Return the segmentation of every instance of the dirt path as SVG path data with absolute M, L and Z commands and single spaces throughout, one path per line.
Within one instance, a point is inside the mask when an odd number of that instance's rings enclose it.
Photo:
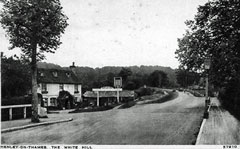
M 179 92 L 179 98 L 160 104 L 153 104 L 139 105 L 126 109 L 116 109 L 107 111 L 86 113 L 64 114 L 59 115 L 59 117 L 71 117 L 75 120 L 71 122 L 33 128 L 12 132 L 2 134 L 2 143 L 11 144 L 122 144 L 120 145 L 129 144 L 137 144 L 141 145 L 146 144 L 155 144 L 159 145 L 164 144 L 191 144 L 195 143 L 196 135 L 201 123 L 201 119 L 204 108 L 204 98 L 196 98 L 191 95 Z

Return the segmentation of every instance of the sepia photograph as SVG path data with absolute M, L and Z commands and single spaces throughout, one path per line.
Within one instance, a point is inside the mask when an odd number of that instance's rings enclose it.
M 115 148 L 201 148 L 240 149 L 240 0 L 70 0 L 0 0 L 0 41 L 1 59 L 0 63 L 1 89 L 0 93 L 1 101 L 1 149 L 76 149 Z

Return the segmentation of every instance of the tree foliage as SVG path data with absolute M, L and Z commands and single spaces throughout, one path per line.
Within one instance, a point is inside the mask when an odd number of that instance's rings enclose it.
M 209 73 L 211 83 L 212 83 L 216 86 L 224 88 L 223 98 L 225 105 L 231 105 L 227 107 L 230 107 L 240 114 L 239 107 L 240 107 L 239 96 L 240 90 L 239 85 L 236 85 L 236 82 L 240 82 L 240 0 L 216 0 L 214 1 L 209 1 L 204 5 L 199 7 L 196 15 L 194 20 L 185 21 L 187 26 L 188 26 L 188 30 L 182 39 L 178 39 L 179 48 L 176 51 L 177 57 L 181 64 L 181 67 L 186 68 L 189 70 L 198 71 L 204 71 L 204 61 L 208 56 L 211 60 L 211 67 Z
M 1 22 L 2 26 L 6 31 L 9 37 L 9 41 L 11 45 L 10 49 L 19 48 L 23 51 L 23 53 L 31 58 L 32 50 L 33 46 L 37 44 L 39 50 L 37 54 L 38 58 L 43 59 L 44 57 L 43 52 L 49 52 L 53 53 L 59 46 L 61 44 L 60 39 L 61 35 L 64 31 L 67 25 L 67 18 L 62 12 L 62 8 L 59 0 L 43 0 L 39 1 L 33 0 L 8 0 L 4 2 L 4 6 L 2 11 L 0 15 L 1 17 Z
M 187 87 L 193 85 L 199 85 L 200 78 L 200 74 L 199 74 L 195 72 L 190 72 L 186 70 L 180 69 L 179 68 L 176 72 L 177 82 L 181 87 Z
M 169 82 L 169 80 L 167 74 L 165 72 L 158 70 L 157 70 L 153 72 L 149 75 L 149 85 L 155 87 L 167 87 Z
M 10 98 L 10 97 L 26 95 L 27 91 L 31 89 L 31 74 L 29 65 L 28 65 L 22 60 L 18 58 L 10 57 L 6 58 L 8 57 L 3 56 L 1 62 L 1 70 L 2 76 L 1 80 L 2 92 L 2 97 L 5 98 Z
M 214 84 L 222 86 L 223 85 L 235 77 L 239 77 L 240 63 L 240 55 L 239 51 L 240 45 L 240 5 L 239 1 L 232 1 L 219 0 L 215 1 L 208 1 L 205 5 L 198 8 L 198 12 L 194 20 L 185 21 L 189 29 L 184 36 L 184 37 L 178 40 L 179 47 L 176 51 L 177 57 L 181 64 L 181 67 L 185 67 L 188 69 L 196 71 L 204 71 L 204 61 L 207 57 L 211 57 L 211 68 L 210 73 L 212 77 L 211 79 Z
M 88 90 L 92 90 L 92 88 L 96 88 L 106 86 L 113 86 L 113 78 L 115 77 L 119 77 L 119 75 L 121 71 L 122 73 L 123 67 L 111 66 L 105 66 L 107 67 L 100 68 L 80 67 L 76 67 L 75 70 L 76 74 L 78 78 L 82 83 L 82 85 L 83 93 Z M 160 70 L 166 73 L 169 81 L 168 87 L 175 87 L 176 85 L 176 77 L 175 70 L 170 68 L 171 67 L 153 66 L 130 66 L 123 69 L 128 70 L 126 74 L 127 74 L 127 78 L 123 85 L 124 90 L 125 89 L 130 89 L 128 90 L 136 89 L 145 85 L 150 86 L 151 86 L 149 80 L 149 75 L 156 70 Z M 58 65 L 57 65 L 46 63 L 38 62 L 38 67 L 46 69 L 60 69 L 62 68 Z M 69 69 L 65 67 L 61 69 L 67 69 Z M 132 72 L 128 73 L 130 70 Z
M 119 71 L 119 76 L 121 76 L 123 80 L 123 82 L 127 81 L 128 76 L 131 76 L 132 75 L 132 71 L 128 68 L 124 68 L 124 66 L 120 72 Z
M 26 58 L 31 58 L 31 67 L 32 89 L 32 122 L 39 122 L 38 111 L 37 81 L 37 59 L 43 59 L 44 57 L 43 52 L 49 52 L 54 53 L 61 43 L 60 40 L 61 35 L 64 31 L 67 25 L 67 18 L 62 12 L 62 8 L 59 0 L 6 0 L 4 2 L 3 9 L 0 15 L 1 19 L 0 21 L 7 34 L 9 38 L 10 45 L 11 45 L 10 49 L 20 48 Z

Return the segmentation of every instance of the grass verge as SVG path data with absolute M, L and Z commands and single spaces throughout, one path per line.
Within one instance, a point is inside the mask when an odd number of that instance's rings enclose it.
M 171 91 L 173 92 L 168 92 L 168 95 L 165 96 L 156 100 L 150 101 L 143 103 L 144 104 L 160 103 L 161 103 L 172 100 L 178 97 L 178 92 Z
M 144 103 L 141 104 L 148 104 L 157 103 L 161 103 L 172 100 L 178 97 L 178 92 L 172 91 L 173 92 L 168 92 L 168 95 L 167 95 L 156 100 L 148 101 L 147 101 Z M 130 101 L 120 106 L 118 109 L 122 109 L 129 108 L 137 104 L 137 102 L 135 101 Z M 149 98 L 146 99 L 150 100 L 148 99 L 151 98 L 151 95 L 150 97 L 148 94 Z M 140 98 L 142 99 L 144 98 Z M 143 100 L 139 100 L 141 101 Z
M 126 103 L 125 103 L 118 108 L 118 109 L 122 109 L 129 108 L 135 105 L 137 103 L 134 101 L 130 101 Z
M 193 133 L 194 136 L 192 140 L 191 141 L 191 145 L 198 145 L 196 144 L 197 142 L 196 143 L 198 136 L 200 132 L 201 126 L 203 122 L 203 117 L 201 117 L 201 119 L 197 122 L 196 122 L 198 126 L 198 128 L 197 126 L 194 130 L 194 135 Z

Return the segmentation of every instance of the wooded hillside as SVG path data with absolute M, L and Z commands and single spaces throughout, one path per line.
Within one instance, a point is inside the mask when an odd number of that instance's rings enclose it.
M 83 67 L 79 67 L 77 65 L 75 69 L 77 76 L 82 83 L 84 89 L 90 89 L 94 87 L 111 86 L 113 86 L 113 77 L 119 76 L 121 71 L 123 67 L 109 66 L 104 67 L 100 68 Z M 124 67 L 124 69 L 126 69 L 132 73 L 128 75 L 127 74 L 127 79 L 125 83 L 125 87 L 128 89 L 135 89 L 141 86 L 146 85 L 152 86 L 150 82 L 149 81 L 149 77 L 151 73 L 158 70 L 163 72 L 167 74 L 168 83 L 165 87 L 171 87 L 176 86 L 176 79 L 175 70 L 169 67 L 155 66 L 131 66 L 127 67 Z M 38 64 L 38 68 L 55 69 L 69 69 L 69 67 L 62 67 L 58 65 L 52 64 L 51 63 L 39 62 Z

